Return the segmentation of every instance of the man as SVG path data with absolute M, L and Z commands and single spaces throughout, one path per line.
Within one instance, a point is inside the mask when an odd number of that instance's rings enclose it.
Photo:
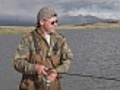
M 66 73 L 68 70 L 73 56 L 69 47 L 66 41 L 65 37 L 58 33 L 57 33 L 55 29 L 57 25 L 57 15 L 55 11 L 52 8 L 48 7 L 44 7 L 38 12 L 37 19 L 37 26 L 35 30 L 29 33 L 29 34 L 22 38 L 21 42 L 20 42 L 17 50 L 15 55 L 14 64 L 14 68 L 21 73 L 22 73 L 22 79 L 19 88 L 19 90 L 61 90 L 60 85 L 59 75 L 62 73 Z

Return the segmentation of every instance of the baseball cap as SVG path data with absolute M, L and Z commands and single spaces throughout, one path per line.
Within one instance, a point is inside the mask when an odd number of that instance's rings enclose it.
M 44 7 L 40 9 L 37 16 L 37 20 L 48 19 L 54 16 L 58 16 L 57 15 L 54 9 L 50 7 Z

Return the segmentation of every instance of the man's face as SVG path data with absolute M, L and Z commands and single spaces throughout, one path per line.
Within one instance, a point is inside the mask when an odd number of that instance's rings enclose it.
M 53 33 L 57 31 L 55 30 L 57 25 L 57 17 L 50 17 L 52 18 L 42 21 L 44 22 L 43 25 L 42 25 L 45 31 L 45 32 L 49 33 Z

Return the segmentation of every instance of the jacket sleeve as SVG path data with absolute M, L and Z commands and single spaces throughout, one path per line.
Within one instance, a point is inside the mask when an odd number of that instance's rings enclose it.
M 62 54 L 61 57 L 61 63 L 56 69 L 58 73 L 66 73 L 68 70 L 70 66 L 71 62 L 73 58 L 73 55 L 70 48 L 67 43 L 66 38 L 64 38 L 63 41 L 62 49 L 61 54 Z
M 27 37 L 23 37 L 21 41 L 18 46 L 17 51 L 16 51 L 13 64 L 15 69 L 21 73 L 28 74 L 34 74 L 35 72 L 34 66 L 35 68 L 34 64 L 33 64 L 29 62 L 30 58 L 29 60 L 30 54 L 30 42 L 28 38 Z

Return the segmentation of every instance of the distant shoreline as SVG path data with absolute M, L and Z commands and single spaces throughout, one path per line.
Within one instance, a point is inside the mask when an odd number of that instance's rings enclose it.
M 74 30 L 89 29 L 120 29 L 120 23 L 93 23 L 95 24 L 90 24 L 76 25 L 64 25 L 58 26 L 58 28 L 56 29 L 61 30 Z M 35 27 L 33 26 L 0 26 L 0 35 L 9 34 L 22 34 L 27 33 L 35 29 Z

